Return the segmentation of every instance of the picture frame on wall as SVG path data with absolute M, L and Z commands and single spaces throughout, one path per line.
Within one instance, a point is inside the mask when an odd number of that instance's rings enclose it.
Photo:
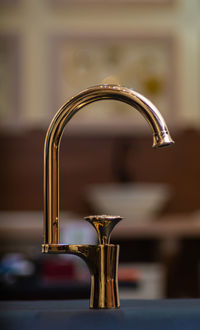
M 177 102 L 175 94 L 176 74 L 175 66 L 176 53 L 175 40 L 171 35 L 151 34 L 110 34 L 100 35 L 88 33 L 83 35 L 69 34 L 56 35 L 51 37 L 49 41 L 49 53 L 51 56 L 49 60 L 49 64 L 51 68 L 52 79 L 49 86 L 51 96 L 49 105 L 51 110 L 51 116 L 64 103 L 71 97 L 80 91 L 92 86 L 99 84 L 110 83 L 125 86 L 131 88 L 147 97 L 157 106 L 168 122 L 173 118 L 173 124 L 176 120 L 176 104 Z M 100 101 L 90 106 L 91 110 L 85 111 L 77 116 L 74 126 L 80 128 L 110 126 L 124 122 L 124 127 L 128 127 L 131 119 L 134 119 L 130 126 L 134 125 L 140 129 L 145 126 L 144 120 L 137 111 L 128 111 L 129 106 L 120 102 L 107 102 L 103 101 L 103 106 Z

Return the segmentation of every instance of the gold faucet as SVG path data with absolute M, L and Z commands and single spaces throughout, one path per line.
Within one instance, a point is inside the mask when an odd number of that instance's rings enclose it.
M 170 136 L 166 123 L 158 110 L 150 101 L 140 94 L 130 89 L 115 85 L 106 84 L 95 86 L 84 90 L 67 101 L 55 115 L 48 129 L 46 136 L 44 150 L 44 243 L 42 246 L 42 253 L 64 253 L 77 255 L 85 261 L 89 268 L 91 276 L 90 308 L 119 308 L 118 279 L 118 267 L 119 245 L 110 244 L 110 238 L 111 232 L 114 227 L 122 218 L 119 216 L 110 216 L 106 215 L 85 217 L 85 219 L 94 226 L 98 234 L 99 245 L 68 245 L 59 243 L 59 151 L 61 138 L 65 127 L 74 114 L 88 104 L 99 100 L 112 99 L 120 101 L 128 104 L 139 111 L 145 118 L 153 130 L 153 148 L 167 146 L 174 143 Z

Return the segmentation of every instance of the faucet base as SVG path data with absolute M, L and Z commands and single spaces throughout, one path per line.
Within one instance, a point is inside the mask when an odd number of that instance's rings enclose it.
M 104 309 L 119 308 L 120 306 L 118 288 L 118 269 L 119 249 L 119 245 L 105 244 L 107 245 L 98 245 L 97 248 L 98 251 L 96 255 L 94 265 L 89 266 L 91 274 L 91 287 L 90 304 L 90 308 L 99 309 Z
M 73 254 L 78 256 L 82 258 L 86 263 L 90 271 L 91 277 L 91 283 L 90 306 L 91 309 L 101 309 L 120 308 L 118 286 L 118 269 L 119 249 L 119 245 L 110 244 L 88 245 L 77 245 L 55 244 L 42 244 L 42 253 L 63 254 Z

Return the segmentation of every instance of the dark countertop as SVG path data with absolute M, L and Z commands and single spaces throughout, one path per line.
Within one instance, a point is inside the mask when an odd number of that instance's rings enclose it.
M 78 329 L 83 330 L 108 330 L 116 330 L 120 329 L 127 330 L 170 330 L 200 330 L 200 299 L 168 299 L 164 300 L 121 300 L 121 308 L 113 310 L 89 310 L 89 300 L 77 300 L 25 301 L 0 301 L 0 326 L 1 330 L 5 329 L 22 330 L 44 329 L 53 330 L 65 330 L 70 329 L 74 330 Z

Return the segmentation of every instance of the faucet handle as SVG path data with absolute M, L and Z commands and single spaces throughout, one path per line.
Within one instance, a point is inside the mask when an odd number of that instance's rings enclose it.
M 96 229 L 98 236 L 99 244 L 105 245 L 110 243 L 110 239 L 111 233 L 116 224 L 123 219 L 123 218 L 119 216 L 101 215 L 95 215 L 91 216 L 88 216 L 84 218 L 87 221 L 92 224 L 92 226 Z

